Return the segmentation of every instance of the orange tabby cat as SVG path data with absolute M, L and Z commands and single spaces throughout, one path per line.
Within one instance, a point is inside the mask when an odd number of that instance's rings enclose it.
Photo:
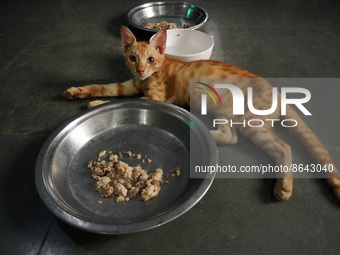
M 71 87 L 65 93 L 66 99 L 78 99 L 92 97 L 128 96 L 144 93 L 144 98 L 168 102 L 180 105 L 190 105 L 190 78 L 258 78 L 260 77 L 248 71 L 230 64 L 209 60 L 203 60 L 191 62 L 183 62 L 167 59 L 164 55 L 166 44 L 166 30 L 160 30 L 150 42 L 137 42 L 135 37 L 127 27 L 122 26 L 121 33 L 122 50 L 127 66 L 135 77 L 123 83 L 115 83 L 104 85 L 95 84 L 82 87 Z M 273 133 L 270 125 L 266 124 L 258 128 L 245 127 L 241 125 L 231 127 L 226 125 L 220 125 L 219 129 L 211 132 L 216 142 L 220 144 L 237 144 L 237 133 L 241 133 L 274 158 L 277 165 L 290 166 L 292 159 L 290 147 Z M 328 152 L 315 135 L 292 108 L 288 106 L 286 118 L 295 119 L 299 124 L 295 127 L 289 129 L 308 151 L 316 162 L 323 165 L 334 164 Z M 236 121 L 254 119 L 280 119 L 280 102 L 275 112 L 266 116 L 255 116 L 247 108 L 244 115 L 236 118 L 232 113 L 232 97 L 230 93 L 220 93 L 224 105 L 220 107 L 211 107 L 207 109 L 215 109 L 214 115 L 227 119 L 232 118 Z M 266 82 L 260 82 L 254 90 L 253 103 L 255 109 L 269 109 L 272 105 L 272 86 Z M 278 177 L 274 190 L 274 194 L 278 200 L 288 199 L 292 193 L 292 184 L 293 180 L 292 173 L 287 173 Z M 325 177 L 339 200 L 340 198 L 340 181 L 336 170 Z M 192 106 L 200 106 L 200 91 L 192 92 L 191 96 L 198 99 L 191 102 Z M 237 85 L 245 93 L 250 84 L 244 79 Z

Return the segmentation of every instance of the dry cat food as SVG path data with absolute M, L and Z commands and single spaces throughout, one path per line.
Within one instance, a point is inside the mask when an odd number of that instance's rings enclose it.
M 162 22 L 154 23 L 148 23 L 145 27 L 145 28 L 161 30 L 162 29 L 172 29 L 181 28 L 175 23 L 169 23 L 165 21 L 160 21 Z M 184 23 L 183 26 L 183 28 L 187 28 L 191 26 L 190 25 L 189 23 Z
M 163 180 L 163 169 L 158 168 L 149 174 L 140 165 L 134 166 L 130 166 L 126 163 L 120 160 L 124 155 L 120 152 L 114 154 L 105 150 L 99 153 L 98 161 L 91 160 L 88 164 L 93 179 L 96 180 L 95 188 L 103 198 L 111 197 L 115 197 L 117 202 L 123 202 L 128 201 L 139 194 L 142 200 L 147 201 L 157 196 L 161 189 L 161 185 L 168 182 Z M 142 160 L 148 162 L 152 161 L 145 155 L 143 159 L 141 154 L 134 154 L 129 151 L 123 153 L 129 157 L 135 157 Z M 100 159 L 103 157 L 108 157 L 108 160 Z

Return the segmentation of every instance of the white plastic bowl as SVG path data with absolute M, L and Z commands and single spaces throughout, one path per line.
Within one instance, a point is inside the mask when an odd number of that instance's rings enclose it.
M 214 44 L 213 38 L 207 34 L 197 30 L 177 29 L 171 29 L 167 31 L 167 40 L 166 45 L 165 56 L 170 59 L 174 59 L 187 62 L 204 59 L 210 59 L 212 52 Z M 152 36 L 150 40 L 154 37 Z

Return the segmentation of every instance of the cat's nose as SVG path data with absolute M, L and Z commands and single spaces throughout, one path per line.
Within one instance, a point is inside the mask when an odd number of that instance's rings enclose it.
M 146 70 L 143 69 L 138 69 L 137 71 L 140 75 Z

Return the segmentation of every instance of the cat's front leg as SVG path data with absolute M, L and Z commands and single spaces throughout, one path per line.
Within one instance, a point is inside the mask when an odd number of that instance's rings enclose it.
M 148 96 L 144 96 L 143 99 L 156 100 L 154 101 L 166 102 L 167 100 L 165 96 L 161 95 L 146 95 Z
M 102 97 L 125 96 L 130 96 L 139 94 L 141 91 L 139 83 L 134 78 L 123 83 L 113 83 L 104 85 L 96 84 L 89 85 L 81 87 L 72 87 L 66 90 L 64 93 L 65 98 L 72 100 L 93 97 Z
M 158 101 L 165 102 L 168 100 L 166 92 L 166 89 L 164 84 L 160 84 L 156 82 L 151 82 L 153 83 L 148 84 L 144 90 L 144 95 L 143 99 L 148 99 Z

